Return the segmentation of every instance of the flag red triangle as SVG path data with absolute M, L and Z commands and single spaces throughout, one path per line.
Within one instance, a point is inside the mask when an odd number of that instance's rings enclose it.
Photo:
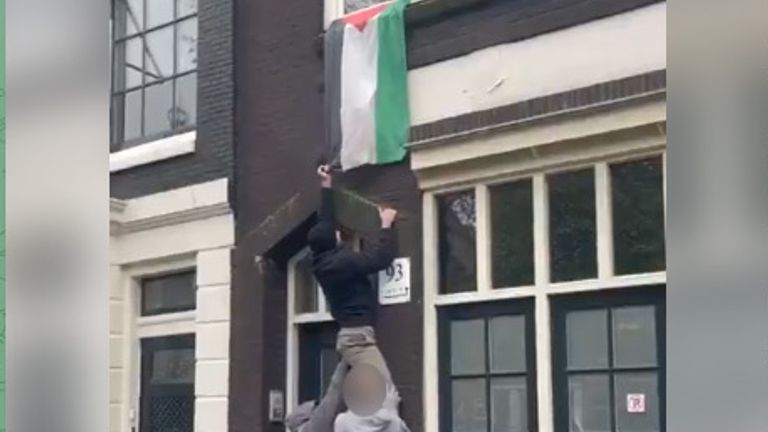
M 390 2 L 383 2 L 367 8 L 354 12 L 343 17 L 343 20 L 348 24 L 355 26 L 360 31 L 364 30 L 369 20 L 373 18 L 392 3 Z

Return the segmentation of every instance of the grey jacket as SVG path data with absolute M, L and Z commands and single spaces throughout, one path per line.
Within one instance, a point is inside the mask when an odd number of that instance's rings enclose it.
M 286 417 L 285 424 L 288 429 L 292 432 L 333 432 L 335 418 L 340 413 L 343 406 L 342 389 L 343 382 L 349 366 L 342 360 L 338 365 L 332 377 L 326 393 L 319 403 L 315 406 L 314 402 L 308 402 L 301 405 L 292 413 Z

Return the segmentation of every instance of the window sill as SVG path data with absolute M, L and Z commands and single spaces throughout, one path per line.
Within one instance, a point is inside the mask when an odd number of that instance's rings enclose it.
M 110 154 L 109 163 L 110 173 L 113 173 L 140 166 L 172 158 L 191 153 L 195 153 L 196 131 L 192 131 L 140 145 L 116 152 Z
M 194 321 L 196 317 L 196 310 L 192 309 L 192 310 L 181 311 L 177 312 L 146 316 L 141 316 L 137 318 L 137 326 L 147 326 L 176 323 L 188 321 Z
M 136 336 L 141 338 L 159 337 L 182 334 L 194 334 L 195 330 L 196 310 L 172 313 L 162 315 L 143 317 L 138 317 L 136 321 Z

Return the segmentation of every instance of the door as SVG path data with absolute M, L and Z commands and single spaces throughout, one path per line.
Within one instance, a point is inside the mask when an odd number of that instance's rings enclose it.
M 309 400 L 319 400 L 327 387 L 340 358 L 336 352 L 335 345 L 338 328 L 337 324 L 333 322 L 324 322 L 322 323 L 303 324 L 299 326 L 299 385 L 298 394 L 300 403 Z
M 195 339 L 193 334 L 141 339 L 141 381 L 140 404 L 140 432 L 193 432 L 194 412 Z

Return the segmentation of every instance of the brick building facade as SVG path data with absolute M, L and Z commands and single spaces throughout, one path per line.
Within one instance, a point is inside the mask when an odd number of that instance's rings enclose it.
M 402 414 L 414 432 L 471 431 L 664 430 L 664 262 L 666 3 L 653 0 L 419 0 L 407 7 L 406 24 L 412 126 L 408 158 L 397 164 L 356 169 L 339 177 L 335 204 L 339 220 L 351 240 L 364 245 L 377 226 L 377 213 L 366 201 L 389 204 L 402 211 L 398 231 L 398 256 L 410 258 L 410 302 L 380 307 L 378 337 L 403 399 Z M 144 352 L 163 351 L 142 339 L 195 333 L 192 388 L 194 431 L 282 431 L 281 414 L 321 391 L 335 360 L 332 346 L 335 328 L 307 268 L 306 233 L 314 222 L 320 191 L 314 170 L 324 149 L 323 31 L 330 23 L 356 5 L 342 0 L 260 2 L 244 0 L 200 0 L 199 11 L 198 115 L 192 149 L 182 139 L 191 131 L 183 127 L 169 134 L 171 143 L 156 151 L 123 150 L 144 164 L 116 155 L 113 176 L 113 311 L 121 311 L 111 333 L 114 343 L 113 430 L 125 431 L 145 418 L 149 406 L 141 389 Z M 157 277 L 180 274 L 196 272 L 196 308 L 144 318 L 137 310 Z M 165 343 L 189 350 L 189 343 L 179 339 Z M 153 160 L 160 153 L 173 158 Z

